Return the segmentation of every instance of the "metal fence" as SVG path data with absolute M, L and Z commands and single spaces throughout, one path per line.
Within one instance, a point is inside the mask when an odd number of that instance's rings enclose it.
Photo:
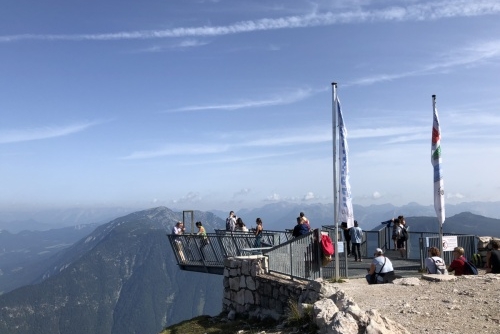
M 224 270 L 224 260 L 226 257 L 224 249 L 222 248 L 217 235 L 213 233 L 208 233 L 206 238 L 196 235 L 167 235 L 171 245 L 178 264 L 180 269 L 189 271 L 202 272 L 222 275 Z
M 291 237 L 291 231 L 263 231 L 260 250 L 269 260 L 269 270 L 295 278 L 311 280 L 321 277 L 326 279 L 334 277 L 335 269 L 335 260 L 322 264 L 322 254 L 318 240 L 320 240 L 320 230 L 316 229 L 308 234 L 295 238 Z M 167 235 L 173 250 L 178 264 L 184 270 L 198 271 L 219 274 L 223 274 L 224 260 L 228 257 L 239 256 L 248 254 L 248 250 L 254 248 L 255 238 L 253 232 L 229 232 L 217 229 L 215 233 L 207 233 L 206 238 L 195 234 L 181 235 Z M 409 231 L 409 237 L 406 248 L 407 259 L 394 259 L 392 264 L 400 269 L 412 269 L 418 266 L 423 269 L 428 248 L 432 246 L 439 247 L 439 237 L 438 233 L 416 232 Z M 375 248 L 390 249 L 392 241 L 385 225 L 378 229 L 364 232 L 361 247 L 361 257 L 365 259 L 370 258 Z M 339 255 L 339 277 L 355 277 L 364 275 L 368 263 L 349 263 L 347 255 L 347 246 L 343 241 L 338 243 L 345 246 L 335 251 L 344 250 Z M 471 259 L 476 252 L 477 236 L 469 235 L 457 235 L 458 245 L 464 248 L 466 257 Z M 322 228 L 334 242 L 335 238 L 335 230 L 333 226 L 323 226 Z M 452 252 L 444 252 L 442 256 L 446 263 L 452 263 Z
M 342 230 L 339 227 L 338 247 L 340 249 L 336 249 L 335 252 L 339 252 L 339 276 L 345 278 L 349 278 L 348 265 L 348 258 L 347 245 L 345 241 L 339 241 L 343 236 Z M 335 275 L 335 256 L 334 260 L 330 262 L 323 267 L 323 278 L 333 278 Z M 326 232 L 335 245 L 335 226 L 331 225 L 322 226 L 323 231 Z M 363 243 L 360 248 L 363 249 Z M 342 250 L 342 252 L 339 251 Z
M 225 258 L 229 257 L 245 255 L 244 249 L 253 248 L 255 241 L 255 235 L 251 232 L 228 232 L 216 229 L 216 233 L 207 233 L 206 238 L 195 234 L 173 235 L 167 235 L 171 245 L 178 264 L 185 270 L 221 273 L 220 268 L 223 268 Z M 262 235 L 261 245 L 271 247 L 281 244 L 291 238 L 291 234 L 284 231 L 264 231 Z M 210 268 L 216 268 L 217 270 L 210 270 Z
M 439 250 L 439 234 L 435 233 L 421 233 L 421 237 L 419 238 L 420 252 L 420 256 L 421 268 L 425 268 L 425 260 L 428 256 L 428 249 L 431 247 L 437 247 Z M 473 260 L 473 255 L 477 253 L 478 236 L 472 235 L 467 235 L 445 234 L 446 235 L 457 235 L 457 242 L 458 246 L 464 248 L 464 256 L 468 259 Z M 450 264 L 454 260 L 452 251 L 444 251 L 441 255 L 446 264 Z
M 313 280 L 322 277 L 321 256 L 321 252 L 318 241 L 320 230 L 317 229 L 305 235 L 297 237 L 283 243 L 264 253 L 269 258 L 269 272 L 277 273 L 300 279 Z
M 219 242 L 227 257 L 232 256 L 238 256 L 245 255 L 242 249 L 255 248 L 255 234 L 251 231 L 247 232 L 237 231 L 215 230 L 215 234 L 219 237 Z M 292 238 L 291 233 L 284 231 L 278 231 L 262 230 L 261 247 L 273 247 L 281 244 Z

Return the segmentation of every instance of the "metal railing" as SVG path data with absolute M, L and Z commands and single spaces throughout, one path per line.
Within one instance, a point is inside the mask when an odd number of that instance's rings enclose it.
M 439 234 L 435 233 L 421 233 L 421 237 L 419 238 L 420 252 L 420 258 L 421 268 L 424 269 L 425 267 L 425 258 L 429 257 L 428 252 L 429 247 L 437 247 L 439 250 Z M 478 237 L 474 235 L 463 235 L 451 234 L 447 233 L 445 235 L 457 235 L 457 242 L 458 246 L 464 248 L 464 255 L 467 259 L 472 260 L 474 255 L 477 251 Z M 450 264 L 454 260 L 452 251 L 444 251 L 441 255 L 446 264 Z
M 322 253 L 318 242 L 320 230 L 316 229 L 308 234 L 295 238 L 291 237 L 291 231 L 263 231 L 260 248 L 257 253 L 268 256 L 269 271 L 297 278 L 311 280 L 321 277 L 326 279 L 334 276 L 335 260 L 322 264 Z M 224 260 L 229 257 L 253 254 L 252 250 L 255 249 L 255 235 L 251 232 L 227 232 L 223 230 L 216 230 L 216 232 L 207 234 L 206 238 L 195 234 L 177 235 L 167 235 L 173 250 L 178 264 L 184 270 L 198 271 L 219 274 L 223 274 Z M 407 270 L 417 267 L 423 268 L 428 248 L 432 246 L 439 247 L 439 237 L 437 233 L 419 232 L 410 231 L 406 249 L 407 259 L 391 258 L 395 267 Z M 361 255 L 364 260 L 372 257 L 372 253 L 378 246 L 386 251 L 390 249 L 392 240 L 386 226 L 382 225 L 379 229 L 364 232 L 361 247 Z M 345 242 L 338 241 L 344 245 L 343 252 L 339 252 L 339 277 L 352 277 L 363 275 L 364 271 L 369 263 L 365 262 L 361 263 L 349 262 Z M 458 245 L 464 248 L 466 257 L 472 260 L 472 255 L 476 253 L 477 237 L 472 235 L 457 235 Z M 322 226 L 323 232 L 327 232 L 334 243 L 335 237 L 335 230 L 333 226 Z M 442 256 L 446 263 L 452 263 L 452 252 L 444 252 Z
M 366 239 L 367 241 L 364 250 L 367 256 L 373 252 L 377 248 L 381 248 L 384 252 L 395 248 L 394 243 L 392 239 L 392 233 L 393 227 L 383 224 L 381 224 L 369 231 L 365 231 L 366 235 L 367 235 Z M 419 249 L 418 236 L 411 231 L 409 226 L 407 226 L 408 238 L 405 242 L 404 252 L 403 252 L 406 259 L 411 259 L 415 260 L 419 258 Z
M 246 232 L 240 231 L 229 231 L 216 229 L 215 233 L 219 238 L 219 242 L 227 257 L 232 256 L 237 256 L 246 255 L 240 250 L 247 248 L 251 248 L 255 247 L 255 236 L 253 231 Z M 292 238 L 291 233 L 284 231 L 280 231 L 262 230 L 261 247 L 272 247 L 284 243 Z
M 318 241 L 320 231 L 316 229 L 309 233 L 295 238 L 294 238 L 279 245 L 264 253 L 268 258 L 269 272 L 279 273 L 294 278 L 313 280 L 322 277 L 321 256 L 321 252 Z
M 188 267 L 198 266 L 205 270 L 201 271 L 210 272 L 207 267 L 214 267 L 223 268 L 224 264 L 224 260 L 227 256 L 225 251 L 219 242 L 219 236 L 213 233 L 207 233 L 206 238 L 198 235 L 167 235 L 171 245 L 178 264 L 184 269 Z
M 207 233 L 206 238 L 195 234 L 173 235 L 167 235 L 175 255 L 178 264 L 185 269 L 185 266 L 220 267 L 224 267 L 224 259 L 228 257 L 239 256 L 248 254 L 242 249 L 254 248 L 256 236 L 251 232 L 228 232 L 217 229 L 215 233 Z M 285 242 L 291 238 L 291 234 L 284 231 L 263 231 L 261 241 L 261 245 L 271 247 Z

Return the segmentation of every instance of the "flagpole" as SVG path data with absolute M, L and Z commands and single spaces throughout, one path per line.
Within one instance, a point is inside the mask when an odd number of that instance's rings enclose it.
M 338 198 L 337 194 L 338 190 L 337 179 L 337 148 L 336 144 L 337 134 L 337 83 L 333 82 L 332 85 L 332 96 L 333 100 L 332 107 L 332 127 L 333 149 L 333 179 L 334 217 L 335 235 L 334 239 L 335 251 L 335 269 L 334 278 L 337 282 L 339 278 L 339 258 L 338 237 L 339 233 L 338 218 Z
M 434 170 L 434 196 L 435 208 L 437 216 L 439 227 L 439 248 L 441 255 L 443 252 L 443 234 L 444 212 L 444 192 L 442 182 L 442 178 L 440 170 L 441 156 L 440 140 L 441 134 L 437 113 L 436 104 L 436 95 L 432 95 L 433 115 L 433 136 L 431 152 Z M 436 180 L 436 173 L 439 173 L 438 177 L 439 181 Z M 439 186 L 436 190 L 436 182 L 439 182 Z M 439 193 L 436 192 L 437 189 Z M 437 154 L 437 156 L 433 155 Z

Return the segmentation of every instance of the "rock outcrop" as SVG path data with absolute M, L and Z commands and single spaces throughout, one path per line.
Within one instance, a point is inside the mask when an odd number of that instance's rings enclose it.
M 350 298 L 341 289 L 323 281 L 321 278 L 308 284 L 299 301 L 300 305 L 300 311 L 312 305 L 314 313 L 314 321 L 319 328 L 319 333 L 326 334 L 356 334 L 360 333 L 373 334 L 381 334 L 385 333 L 398 334 L 409 334 L 410 332 L 401 325 L 379 314 L 377 310 L 372 310 L 364 311 Z

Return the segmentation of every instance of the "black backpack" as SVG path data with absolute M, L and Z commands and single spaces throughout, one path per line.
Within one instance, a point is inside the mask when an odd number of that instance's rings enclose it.
M 478 275 L 478 271 L 476 266 L 470 260 L 464 259 L 464 275 Z
M 406 228 L 407 227 L 402 227 L 401 229 L 400 240 L 405 241 L 409 240 L 408 239 L 408 232 Z

